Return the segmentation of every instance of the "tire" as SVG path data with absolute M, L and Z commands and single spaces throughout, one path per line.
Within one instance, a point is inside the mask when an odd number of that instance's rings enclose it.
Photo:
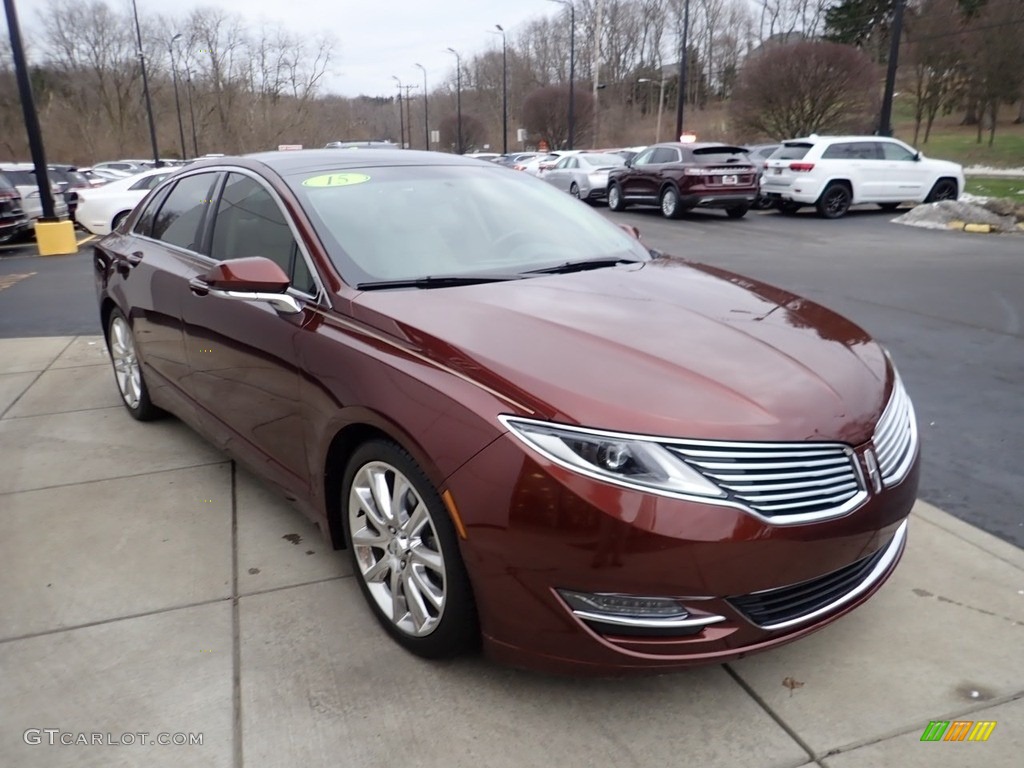
M 111 230 L 116 230 L 127 218 L 130 214 L 130 211 L 122 211 L 115 215 L 112 221 Z
M 130 415 L 138 421 L 150 421 L 161 417 L 166 413 L 151 403 L 141 366 L 138 360 L 133 333 L 128 321 L 119 309 L 114 309 L 110 316 L 107 331 L 107 345 L 113 367 L 116 383 L 124 404 Z
M 925 202 L 930 203 L 946 200 L 954 200 L 958 199 L 959 192 L 956 180 L 945 178 L 947 179 L 940 179 L 936 182 L 925 201 Z
M 883 211 L 888 212 L 892 212 L 898 209 L 900 203 L 879 203 L 879 208 Z
M 777 210 L 783 215 L 791 216 L 796 214 L 802 206 L 801 204 L 789 201 L 781 201 L 776 204 Z
M 745 216 L 749 209 L 747 205 L 742 205 L 731 207 L 726 209 L 727 216 L 731 219 L 739 219 Z
M 454 526 L 436 489 L 410 455 L 391 441 L 376 438 L 360 446 L 352 456 L 344 473 L 341 502 L 343 535 L 352 560 L 355 577 L 366 600 L 380 624 L 397 643 L 415 655 L 428 659 L 451 658 L 475 648 L 479 642 L 477 615 L 469 581 L 460 553 Z
M 621 190 L 618 184 L 612 183 L 608 189 L 608 206 L 610 210 L 617 212 L 623 211 L 628 207 L 622 195 Z
M 848 211 L 852 201 L 851 189 L 846 184 L 839 182 L 833 182 L 828 184 L 816 203 L 816 208 L 820 217 L 827 219 L 838 219 L 845 215 Z
M 683 212 L 682 204 L 680 204 L 678 192 L 674 187 L 669 186 L 662 190 L 660 201 L 660 207 L 663 217 L 670 219 L 679 219 Z
M 576 199 L 580 199 L 580 191 L 578 185 L 574 182 L 570 185 L 569 194 Z
M 768 210 L 775 207 L 775 202 L 770 198 L 758 195 L 751 207 L 755 210 Z

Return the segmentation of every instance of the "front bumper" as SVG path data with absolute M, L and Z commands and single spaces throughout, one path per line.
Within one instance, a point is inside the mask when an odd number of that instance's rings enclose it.
M 674 669 L 736 658 L 795 640 L 824 626 L 867 600 L 888 578 L 903 552 L 906 518 L 916 497 L 918 462 L 900 485 L 869 497 L 863 505 L 843 517 L 802 525 L 771 525 L 740 510 L 666 498 L 611 486 L 573 473 L 527 451 L 506 434 L 462 468 L 448 480 L 468 533 L 461 546 L 477 600 L 486 651 L 491 657 L 510 664 L 560 673 L 605 675 Z M 619 632 L 577 615 L 558 593 L 559 588 L 588 593 L 670 597 L 685 605 L 691 616 L 721 618 L 680 634 Z M 762 603 L 789 599 L 787 590 L 806 583 L 839 590 L 806 616 L 765 613 Z

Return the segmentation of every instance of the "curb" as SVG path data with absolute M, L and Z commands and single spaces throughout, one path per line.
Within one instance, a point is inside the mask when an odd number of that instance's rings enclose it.
M 970 233 L 981 233 L 985 234 L 996 233 L 1001 233 L 1001 230 L 994 227 L 990 224 L 984 223 L 974 223 L 955 220 L 947 223 L 946 226 L 948 229 Z M 1015 227 L 1024 232 L 1024 223 L 1018 223 Z

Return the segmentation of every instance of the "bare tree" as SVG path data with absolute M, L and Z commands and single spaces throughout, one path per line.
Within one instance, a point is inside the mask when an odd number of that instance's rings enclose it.
M 530 94 L 523 103 L 522 114 L 526 129 L 535 136 L 546 141 L 553 148 L 568 145 L 569 133 L 568 114 L 569 86 L 554 85 L 537 89 Z M 578 143 L 578 139 L 588 133 L 592 125 L 593 109 L 593 97 L 583 88 L 577 86 L 574 90 L 574 146 Z
M 914 143 L 917 144 L 923 122 L 924 126 L 924 143 L 928 142 L 933 124 L 940 110 L 949 111 L 962 89 L 964 64 L 964 38 L 956 33 L 963 23 L 957 0 L 924 0 L 919 7 L 911 9 L 906 18 L 906 34 L 908 45 L 905 60 L 911 69 L 914 99 L 914 116 L 915 120 Z
M 967 48 L 971 65 L 971 88 L 978 98 L 979 114 L 987 117 L 989 125 L 989 146 L 993 146 L 1000 105 L 1012 103 L 1024 88 L 1024 35 L 1020 32 L 1024 27 L 1024 4 L 1019 0 L 988 0 L 981 12 L 968 23 L 969 41 Z M 977 141 L 981 144 L 984 120 L 978 120 Z
M 731 105 L 731 114 L 738 129 L 759 136 L 784 138 L 828 130 L 864 131 L 877 110 L 879 71 L 875 64 L 861 51 L 854 47 L 825 42 L 799 42 L 794 44 L 769 47 L 747 61 L 739 78 Z

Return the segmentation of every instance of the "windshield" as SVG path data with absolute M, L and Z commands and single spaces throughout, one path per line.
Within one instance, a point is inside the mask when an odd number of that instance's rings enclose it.
M 316 171 L 289 179 L 345 281 L 352 286 L 365 282 L 409 280 L 440 276 L 514 275 L 577 261 L 600 259 L 648 260 L 650 256 L 640 242 L 588 207 L 542 181 L 493 166 L 436 165 Z

